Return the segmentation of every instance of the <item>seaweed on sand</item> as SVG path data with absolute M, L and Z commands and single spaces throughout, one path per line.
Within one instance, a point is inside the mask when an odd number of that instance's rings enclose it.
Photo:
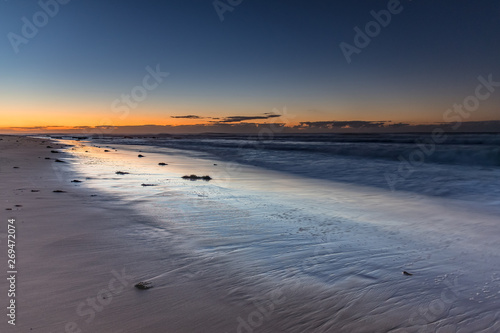
M 213 179 L 209 176 L 208 175 L 204 176 L 198 176 L 193 174 L 191 175 L 186 175 L 181 178 L 186 179 L 188 179 L 193 181 L 198 180 L 202 180 L 209 181 Z

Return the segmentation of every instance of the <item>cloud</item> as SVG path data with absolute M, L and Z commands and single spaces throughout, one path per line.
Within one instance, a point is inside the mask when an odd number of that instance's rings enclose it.
M 394 128 L 398 128 L 410 126 L 411 125 L 407 123 L 403 123 L 399 122 L 401 123 L 396 123 L 385 125 L 388 127 Z
M 381 128 L 386 125 L 387 121 L 326 121 L 317 121 L 315 122 L 302 122 L 295 128 L 305 129 L 309 128 L 320 129 L 329 129 L 327 130 L 336 129 L 350 129 L 373 128 Z
M 182 119 L 202 119 L 204 118 L 196 115 L 185 115 L 183 116 L 171 116 L 171 118 Z
M 30 130 L 47 130 L 58 129 L 62 129 L 69 128 L 66 126 L 35 126 L 31 127 L 10 127 L 8 128 L 15 131 Z M 73 126 L 72 128 L 74 128 Z
M 218 121 L 220 123 L 236 123 L 251 120 L 267 119 L 279 117 L 282 115 L 274 114 L 266 114 L 262 116 L 230 116 Z
M 391 121 L 328 121 L 302 122 L 293 128 L 301 132 L 316 133 L 326 133 L 330 132 L 341 133 L 394 133 L 417 132 L 431 132 L 436 129 L 440 129 L 446 132 L 492 132 L 496 133 L 500 132 L 500 121 L 495 120 L 491 121 L 473 121 L 463 122 L 459 124 L 455 123 L 448 123 L 442 122 L 422 124 L 412 124 L 400 122 L 394 123 Z
M 283 123 L 270 123 L 266 124 L 250 122 L 212 122 L 208 124 L 182 125 L 155 125 L 121 126 L 82 126 L 74 127 L 52 126 L 22 127 L 0 128 L 0 133 L 9 134 L 17 134 L 21 133 L 32 134 L 39 133 L 97 135 L 129 135 L 138 134 L 142 135 L 155 134 L 189 134 L 212 133 L 239 133 L 252 134 L 261 133 L 262 129 L 267 128 L 276 133 L 284 134 L 299 133 L 405 133 L 416 132 L 420 133 L 431 132 L 437 129 L 450 133 L 459 132 L 485 132 L 500 133 L 500 120 L 493 121 L 476 121 L 462 122 L 458 129 L 456 123 L 437 123 L 417 124 L 395 123 L 388 121 L 327 121 L 303 122 L 296 126 L 287 126 Z

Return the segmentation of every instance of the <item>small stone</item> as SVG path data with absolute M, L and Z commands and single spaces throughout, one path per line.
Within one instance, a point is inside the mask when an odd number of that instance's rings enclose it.
M 151 282 L 140 282 L 134 285 L 137 289 L 143 290 L 146 290 L 152 288 L 153 288 L 153 286 Z

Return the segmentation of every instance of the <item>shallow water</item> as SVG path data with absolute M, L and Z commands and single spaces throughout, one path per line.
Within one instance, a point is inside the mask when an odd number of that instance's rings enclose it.
M 435 332 L 497 332 L 500 328 L 497 316 L 500 293 L 499 247 L 497 239 L 500 229 L 498 212 L 491 201 L 482 204 L 463 198 L 429 196 L 407 191 L 392 191 L 378 187 L 307 177 L 296 174 L 225 161 L 206 153 L 143 145 L 100 145 L 98 149 L 93 142 L 62 141 L 74 145 L 74 150 L 69 149 L 71 166 L 84 182 L 75 185 L 94 189 L 100 193 L 107 193 L 127 202 L 137 211 L 155 221 L 154 225 L 138 224 L 129 228 L 126 232 L 140 234 L 142 240 L 152 243 L 166 241 L 183 253 L 178 268 L 186 279 L 206 279 L 208 287 L 224 289 L 234 302 L 249 302 L 257 299 L 269 301 L 273 291 L 280 290 L 287 300 L 280 305 L 275 303 L 275 310 L 268 320 L 291 332 L 406 332 Z M 151 279 L 163 284 L 172 271 L 170 267 L 165 271 L 151 269 Z M 186 174 L 211 175 L 211 182 L 185 180 L 180 177 Z M 266 332 L 266 321 L 254 328 Z M 128 175 L 116 175 L 115 171 L 127 171 Z M 403 271 L 411 272 L 411 276 L 402 275 Z M 158 166 L 161 161 L 168 166 Z
M 271 170 L 285 171 L 305 177 L 380 188 L 386 190 L 401 191 L 434 196 L 462 199 L 500 207 L 500 134 L 460 134 L 454 133 L 444 135 L 438 143 L 433 136 L 424 134 L 366 134 L 348 135 L 334 134 L 312 135 L 276 135 L 259 139 L 257 136 L 233 135 L 208 135 L 147 138 L 102 138 L 96 141 L 107 143 L 118 143 L 135 144 L 182 149 L 188 155 L 192 155 L 196 150 L 199 157 L 212 158 L 261 167 Z

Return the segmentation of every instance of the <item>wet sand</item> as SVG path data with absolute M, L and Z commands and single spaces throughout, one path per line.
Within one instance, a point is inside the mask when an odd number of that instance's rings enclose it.
M 236 332 L 238 315 L 245 312 L 245 307 L 236 307 L 226 300 L 218 292 L 204 287 L 203 281 L 182 278 L 184 273 L 182 263 L 169 275 L 170 283 L 147 290 L 137 290 L 133 285 L 152 275 L 155 270 L 155 262 L 166 260 L 178 261 L 165 245 L 152 246 L 142 236 L 128 233 L 128 225 L 145 220 L 112 198 L 105 198 L 81 188 L 56 172 L 53 167 L 54 159 L 64 155 L 50 152 L 61 147 L 46 140 L 1 135 L 0 152 L 2 189 L 1 194 L 2 227 L 0 231 L 4 277 L 7 270 L 7 249 L 6 240 L 8 219 L 15 219 L 16 229 L 17 278 L 16 283 L 16 326 L 8 325 L 6 316 L 8 303 L 6 278 L 1 280 L 0 287 L 2 294 L 0 301 L 4 312 L 0 326 L 0 332 L 223 332 Z M 154 228 L 144 227 L 145 232 L 154 232 Z M 53 193 L 59 190 L 65 193 Z M 54 149 L 46 148 L 48 144 Z

